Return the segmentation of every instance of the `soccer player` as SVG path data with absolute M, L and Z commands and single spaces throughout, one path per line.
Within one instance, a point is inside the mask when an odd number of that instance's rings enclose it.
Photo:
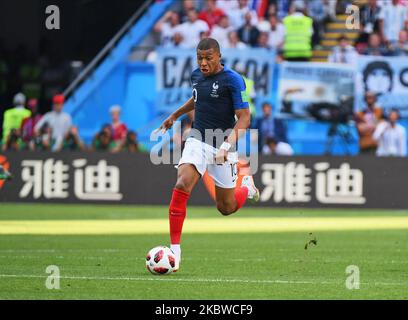
M 220 63 L 221 56 L 219 44 L 214 38 L 202 39 L 196 48 L 198 67 L 191 75 L 192 88 L 192 97 L 183 105 L 168 117 L 158 129 L 164 132 L 172 127 L 173 123 L 181 116 L 193 110 L 196 112 L 191 135 L 186 141 L 182 156 L 178 165 L 178 175 L 170 203 L 169 214 L 171 249 L 176 255 L 176 269 L 178 269 L 181 257 L 180 240 L 183 224 L 186 214 L 186 206 L 191 192 L 199 180 L 208 169 L 209 175 L 215 180 L 215 188 L 217 208 L 223 215 L 230 215 L 240 209 L 248 199 L 259 201 L 259 191 L 255 186 L 251 176 L 243 177 L 241 187 L 236 188 L 238 155 L 235 148 L 240 134 L 250 126 L 250 114 L 248 101 L 245 91 L 245 84 L 241 75 Z M 208 134 L 217 130 L 223 134 Z

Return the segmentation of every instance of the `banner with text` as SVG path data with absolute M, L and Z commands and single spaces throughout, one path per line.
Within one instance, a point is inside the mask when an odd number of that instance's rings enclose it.
M 0 154 L 1 164 L 15 176 L 11 181 L 0 181 L 0 202 L 47 202 L 70 203 L 130 204 L 151 205 L 169 205 L 172 189 L 176 181 L 177 172 L 172 165 L 153 165 L 147 154 L 135 154 L 74 153 L 21 152 Z M 260 191 L 260 201 L 256 206 L 273 207 L 345 207 L 368 208 L 393 208 L 404 209 L 408 208 L 408 198 L 405 193 L 408 188 L 408 164 L 406 158 L 381 158 L 360 156 L 347 158 L 319 157 L 259 157 L 259 170 L 254 177 L 255 182 Z M 214 206 L 213 193 L 213 183 L 209 183 L 208 176 L 196 186 L 188 204 Z
M 172 112 L 192 96 L 192 92 L 190 80 L 191 72 L 197 68 L 196 53 L 195 49 L 179 49 L 159 48 L 157 51 L 157 58 L 155 67 L 156 71 L 156 87 L 157 91 L 156 110 L 159 112 Z M 228 49 L 222 50 L 222 61 L 228 68 L 235 69 L 238 65 L 243 67 L 244 74 L 250 79 L 254 80 L 254 85 L 258 101 L 270 100 L 271 96 L 272 87 L 273 67 L 275 62 L 276 52 L 272 50 L 258 49 L 248 49 L 244 50 Z
M 330 109 L 330 107 L 336 108 L 338 107 L 347 108 L 352 110 L 354 101 L 354 78 L 355 72 L 354 68 L 345 65 L 326 63 L 283 62 L 280 68 L 280 75 L 278 87 L 278 101 L 277 116 L 284 117 L 307 118 L 313 116 L 313 110 L 320 106 Z
M 377 104 L 384 108 L 387 113 L 390 108 L 395 108 L 399 109 L 402 117 L 408 118 L 408 61 L 407 57 L 389 57 L 367 56 L 359 56 L 358 61 L 358 73 L 356 76 L 356 92 L 355 109 L 358 111 L 364 108 L 364 92 L 371 91 L 378 95 Z

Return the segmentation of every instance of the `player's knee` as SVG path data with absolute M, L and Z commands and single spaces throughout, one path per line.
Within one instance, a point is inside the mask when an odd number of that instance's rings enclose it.
M 236 212 L 236 204 L 232 202 L 220 201 L 218 202 L 217 203 L 217 208 L 220 213 L 225 216 L 230 215 L 235 212 Z
M 180 178 L 179 178 L 176 183 L 175 188 L 182 191 L 189 193 L 192 191 L 189 189 L 191 189 L 185 181 L 184 179 Z

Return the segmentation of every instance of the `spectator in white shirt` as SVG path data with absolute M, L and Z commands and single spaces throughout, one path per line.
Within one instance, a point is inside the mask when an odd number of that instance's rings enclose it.
M 230 25 L 228 16 L 224 15 L 220 19 L 219 23 L 213 27 L 211 34 L 211 37 L 215 39 L 219 42 L 220 46 L 223 47 L 227 46 L 228 42 L 228 33 L 233 30 L 231 26 Z
M 286 142 L 278 141 L 274 138 L 270 137 L 266 139 L 266 143 L 263 148 L 262 153 L 265 155 L 270 155 L 287 156 L 291 156 L 295 153 L 294 152 L 293 148 L 287 143 Z
M 380 17 L 380 22 L 382 33 L 383 38 L 386 43 L 391 44 L 395 44 L 398 40 L 398 36 L 400 31 L 404 29 L 405 25 L 405 22 L 407 18 L 407 8 L 399 4 L 399 0 L 392 0 L 392 3 L 388 3 L 388 5 L 383 6 L 381 10 Z
M 237 30 L 241 28 L 245 23 L 245 14 L 249 11 L 252 17 L 252 25 L 257 25 L 258 23 L 258 17 L 256 11 L 250 9 L 248 4 L 248 0 L 238 0 L 238 8 L 228 11 L 227 13 L 230 19 L 231 24 L 235 30 Z
M 34 131 L 36 136 L 38 136 L 43 125 L 48 124 L 52 131 L 52 137 L 55 142 L 51 150 L 55 151 L 61 150 L 63 141 L 66 135 L 69 131 L 72 125 L 71 115 L 62 111 L 65 99 L 63 95 L 58 94 L 53 97 L 53 111 L 47 112 L 40 120 L 35 126 Z
M 238 2 L 235 0 L 217 0 L 216 2 L 216 6 L 221 9 L 225 12 L 229 12 L 230 10 L 234 10 L 238 8 Z
M 388 5 L 391 0 L 377 0 L 377 5 L 381 8 L 382 8 Z
M 353 65 L 357 62 L 358 54 L 355 48 L 348 43 L 347 38 L 343 35 L 341 35 L 338 40 L 338 46 L 335 47 L 330 55 L 328 59 L 329 62 L 338 63 L 343 63 Z
M 195 48 L 197 44 L 200 40 L 202 33 L 209 33 L 209 28 L 207 23 L 203 21 L 198 19 L 198 15 L 196 10 L 193 9 L 188 11 L 187 16 L 188 14 L 188 21 L 180 25 L 176 29 L 176 33 L 180 34 L 182 38 L 182 42 L 180 44 L 181 47 L 191 48 Z
M 283 24 L 279 22 L 277 16 L 273 15 L 269 17 L 270 30 L 269 33 L 269 41 L 268 43 L 270 48 L 277 49 L 281 48 L 284 42 L 285 34 L 285 28 Z
M 233 30 L 228 33 L 228 42 L 226 46 L 224 47 L 227 48 L 243 49 L 247 48 L 246 44 L 240 41 L 239 42 L 239 38 L 237 32 Z
M 384 121 L 379 123 L 372 137 L 378 142 L 378 147 L 376 152 L 377 156 L 396 156 L 405 157 L 407 152 L 407 143 L 406 132 L 405 128 L 401 125 L 397 123 L 399 118 L 399 114 L 397 110 L 391 110 L 388 121 Z
M 172 11 L 168 11 L 164 16 L 163 18 L 159 20 L 154 27 L 154 31 L 158 33 L 160 33 L 160 45 L 167 47 L 172 46 L 173 42 L 173 38 L 177 28 L 180 24 L 179 14 L 176 12 Z

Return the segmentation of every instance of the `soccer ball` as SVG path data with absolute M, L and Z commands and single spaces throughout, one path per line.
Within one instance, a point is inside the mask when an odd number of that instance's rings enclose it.
M 146 267 L 152 274 L 157 275 L 162 275 L 169 274 L 173 272 L 178 271 L 174 269 L 176 265 L 176 257 L 174 253 L 167 247 L 163 246 L 155 247 L 149 251 L 146 257 Z

